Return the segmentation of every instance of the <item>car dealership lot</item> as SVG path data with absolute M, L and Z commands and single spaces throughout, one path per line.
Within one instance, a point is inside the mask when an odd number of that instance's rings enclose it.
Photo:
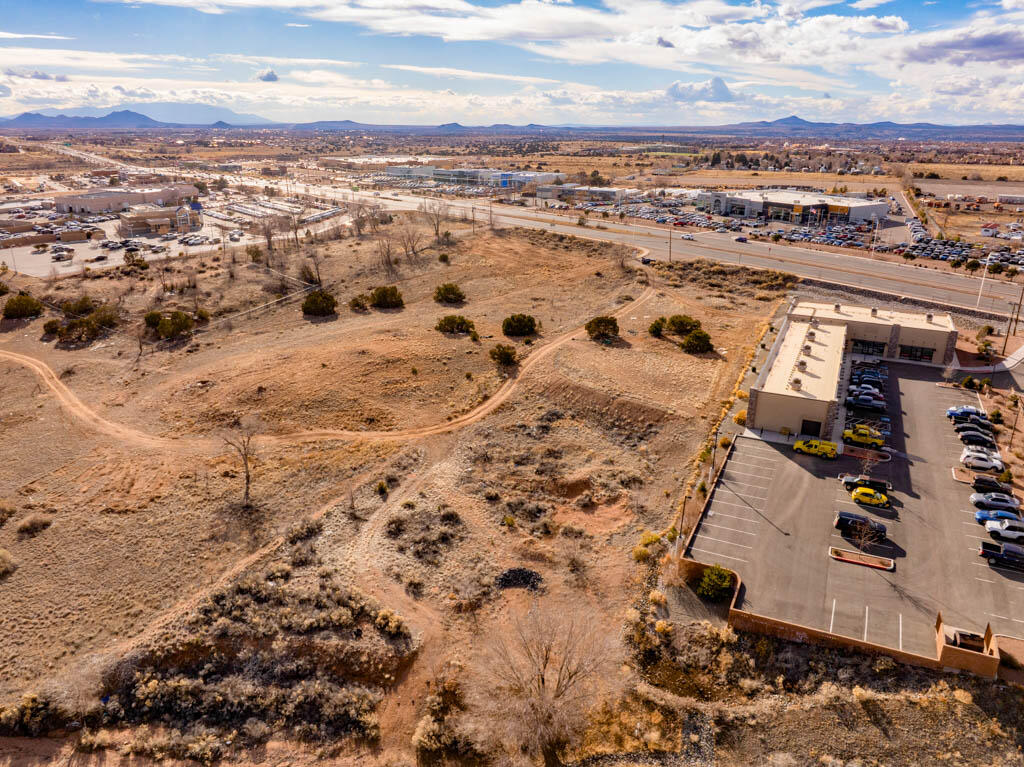
M 983 527 L 974 521 L 970 486 L 956 481 L 951 470 L 958 463 L 962 446 L 944 413 L 948 406 L 979 403 L 974 393 L 935 385 L 942 379 L 934 368 L 890 363 L 886 396 L 892 432 L 888 443 L 896 453 L 892 462 L 878 464 L 871 473 L 892 482 L 891 509 L 872 508 L 856 505 L 836 477 L 843 473 L 860 473 L 861 461 L 845 455 L 834 461 L 794 453 L 790 444 L 771 443 L 747 436 L 738 439 L 687 554 L 697 560 L 722 564 L 739 573 L 744 585 L 736 606 L 744 610 L 928 656 L 935 655 L 934 623 L 939 611 L 948 625 L 981 632 L 989 622 L 996 633 L 1024 635 L 1024 573 L 991 567 L 977 554 L 981 540 L 991 540 Z M 856 542 L 839 534 L 832 525 L 836 512 L 852 511 L 887 525 L 887 538 L 883 543 L 866 545 L 865 551 L 894 559 L 896 566 L 891 572 L 838 562 L 827 556 L 829 546 L 856 550 Z

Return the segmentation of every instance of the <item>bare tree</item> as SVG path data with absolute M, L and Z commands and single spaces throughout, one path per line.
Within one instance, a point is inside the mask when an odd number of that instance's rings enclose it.
M 366 219 L 366 223 L 373 234 L 377 234 L 382 224 L 382 208 L 378 205 L 369 207 Z
M 539 756 L 547 767 L 561 765 L 563 752 L 577 741 L 585 726 L 587 711 L 598 703 L 602 690 L 614 677 L 613 650 L 608 631 L 585 618 L 583 610 L 542 613 L 535 606 L 524 618 L 516 620 L 510 630 L 493 633 L 480 658 L 474 665 L 468 689 L 470 703 L 468 716 L 481 735 L 496 740 L 494 745 L 514 759 L 531 761 Z
M 366 226 L 367 220 L 368 206 L 363 202 L 356 200 L 349 205 L 349 210 L 352 221 L 353 228 L 357 237 L 361 237 Z
M 288 226 L 293 235 L 294 241 L 297 249 L 299 246 L 299 232 L 301 228 L 301 216 L 293 214 L 289 216 L 287 220 Z
M 379 261 L 381 267 L 389 277 L 393 277 L 397 272 L 393 257 L 393 239 L 389 232 L 381 232 L 377 237 L 375 242 L 377 250 Z
M 251 464 L 255 454 L 254 439 L 261 429 L 261 424 L 257 419 L 247 418 L 240 421 L 234 430 L 222 436 L 224 442 L 237 452 L 242 462 L 244 474 L 244 484 L 243 509 L 251 508 L 251 498 L 250 494 L 251 482 Z
M 402 248 L 407 261 L 410 264 L 414 263 L 417 255 L 417 250 L 422 240 L 422 232 L 412 222 L 407 222 L 397 228 L 396 233 L 397 238 Z
M 425 214 L 433 230 L 435 240 L 439 240 L 441 235 L 441 226 L 448 217 L 449 213 L 449 206 L 447 202 L 439 197 L 435 199 L 425 200 L 420 206 L 420 211 Z
M 274 239 L 280 228 L 280 222 L 277 216 L 267 216 L 259 221 L 259 228 L 260 234 L 264 237 L 266 244 L 266 248 L 268 253 L 272 252 Z

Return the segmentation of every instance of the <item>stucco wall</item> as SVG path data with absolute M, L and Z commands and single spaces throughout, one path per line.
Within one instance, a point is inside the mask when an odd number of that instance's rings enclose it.
M 748 406 L 748 427 L 755 429 L 764 429 L 779 432 L 785 427 L 793 434 L 799 434 L 803 419 L 827 423 L 829 402 L 802 397 L 796 390 L 791 394 L 781 394 L 759 391 L 757 395 L 754 423 L 751 423 L 751 414 Z

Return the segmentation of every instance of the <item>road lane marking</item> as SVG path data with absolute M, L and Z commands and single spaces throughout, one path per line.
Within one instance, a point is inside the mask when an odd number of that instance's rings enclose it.
M 833 633 L 834 618 L 835 614 L 836 604 L 836 598 L 833 599 L 832 608 L 830 621 L 829 628 L 829 633 Z
M 902 615 L 900 612 L 899 617 L 899 648 L 902 652 L 903 647 L 902 642 L 903 628 Z
M 988 583 L 996 583 L 995 581 L 988 579 L 979 578 L 975 577 L 975 580 Z
M 865 605 L 864 629 L 863 636 L 863 641 L 867 641 L 868 622 L 869 616 L 869 609 L 867 605 Z
M 712 540 L 718 542 L 726 543 L 728 545 L 732 545 L 740 547 L 747 549 L 752 549 L 753 547 L 749 545 L 741 544 L 732 542 L 724 539 L 720 539 L 707 535 L 703 535 L 698 532 L 698 537 L 705 540 Z
M 1008 620 L 1008 617 L 990 613 L 986 613 L 986 615 L 1000 619 L 1004 620 Z
M 739 530 L 734 528 L 714 524 L 709 522 L 705 522 L 702 526 L 708 527 L 712 527 L 731 531 L 756 537 L 757 533 L 753 532 Z
M 697 551 L 714 556 L 720 557 L 737 561 L 745 563 L 748 563 L 748 561 L 744 559 L 737 557 L 722 554 L 693 546 L 691 546 L 689 551 Z

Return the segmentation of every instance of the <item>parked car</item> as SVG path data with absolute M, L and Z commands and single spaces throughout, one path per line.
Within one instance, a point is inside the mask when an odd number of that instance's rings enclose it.
M 881 390 L 872 385 L 861 383 L 862 384 L 851 385 L 848 389 L 848 395 L 853 396 L 865 395 L 874 396 L 877 398 L 881 398 Z
M 1013 496 L 1005 493 L 975 493 L 970 496 L 969 500 L 976 508 L 987 509 L 1007 509 L 1015 511 L 1019 509 L 1020 505 L 1020 501 Z
M 966 406 L 956 406 L 948 408 L 946 412 L 946 418 L 953 418 L 959 416 L 977 416 L 988 419 L 987 413 L 979 408 L 965 405 Z
M 978 552 L 980 556 L 986 559 L 989 565 L 1024 570 L 1024 547 L 1010 543 L 998 543 L 987 541 L 982 541 Z
M 983 525 L 990 521 L 997 521 L 1005 519 L 1016 520 L 1022 519 L 1017 512 L 1003 509 L 983 509 L 975 512 L 974 517 L 976 522 Z
M 839 481 L 842 482 L 846 490 L 851 492 L 856 489 L 861 487 L 868 488 L 882 492 L 887 492 L 892 490 L 891 483 L 883 479 L 875 478 L 865 475 L 853 475 L 848 474 L 839 476 Z
M 880 432 L 865 425 L 857 425 L 852 428 L 843 430 L 842 437 L 844 443 L 880 447 L 884 446 L 884 440 Z
M 992 492 L 1012 494 L 1012 490 L 1011 486 L 989 475 L 979 474 L 975 474 L 972 480 L 971 486 L 975 491 L 985 493 Z
M 860 504 L 885 508 L 888 508 L 891 504 L 888 496 L 876 490 L 865 487 L 861 487 L 851 491 L 851 497 L 854 502 Z
M 991 438 L 978 432 L 968 432 L 958 435 L 961 442 L 966 445 L 979 446 L 987 448 L 995 448 L 996 444 Z
M 862 515 L 850 512 L 841 511 L 836 514 L 833 526 L 843 534 L 853 537 L 863 537 L 870 541 L 877 542 L 885 540 L 887 533 L 887 529 L 885 525 Z
M 960 460 L 963 465 L 968 468 L 985 471 L 992 470 L 1000 472 L 1004 471 L 1005 467 L 1002 461 L 1001 455 L 997 452 L 986 451 L 971 447 L 965 447 L 960 456 Z
M 1003 519 L 989 521 L 985 523 L 985 528 L 994 538 L 1016 541 L 1024 539 L 1024 522 L 1019 520 Z
M 958 434 L 973 432 L 981 433 L 991 436 L 993 430 L 989 428 L 984 427 L 972 422 L 962 422 L 954 425 L 954 431 Z
M 833 459 L 838 455 L 836 443 L 828 441 L 816 439 L 796 440 L 793 448 L 795 452 L 803 454 L 815 455 L 826 458 Z
M 976 415 L 962 415 L 958 416 L 954 416 L 951 420 L 955 425 L 969 424 L 992 430 L 993 426 L 992 422 L 986 419 Z
M 884 402 L 869 395 L 860 395 L 853 397 L 847 397 L 845 400 L 846 407 L 860 408 L 877 412 L 886 412 L 886 406 Z

